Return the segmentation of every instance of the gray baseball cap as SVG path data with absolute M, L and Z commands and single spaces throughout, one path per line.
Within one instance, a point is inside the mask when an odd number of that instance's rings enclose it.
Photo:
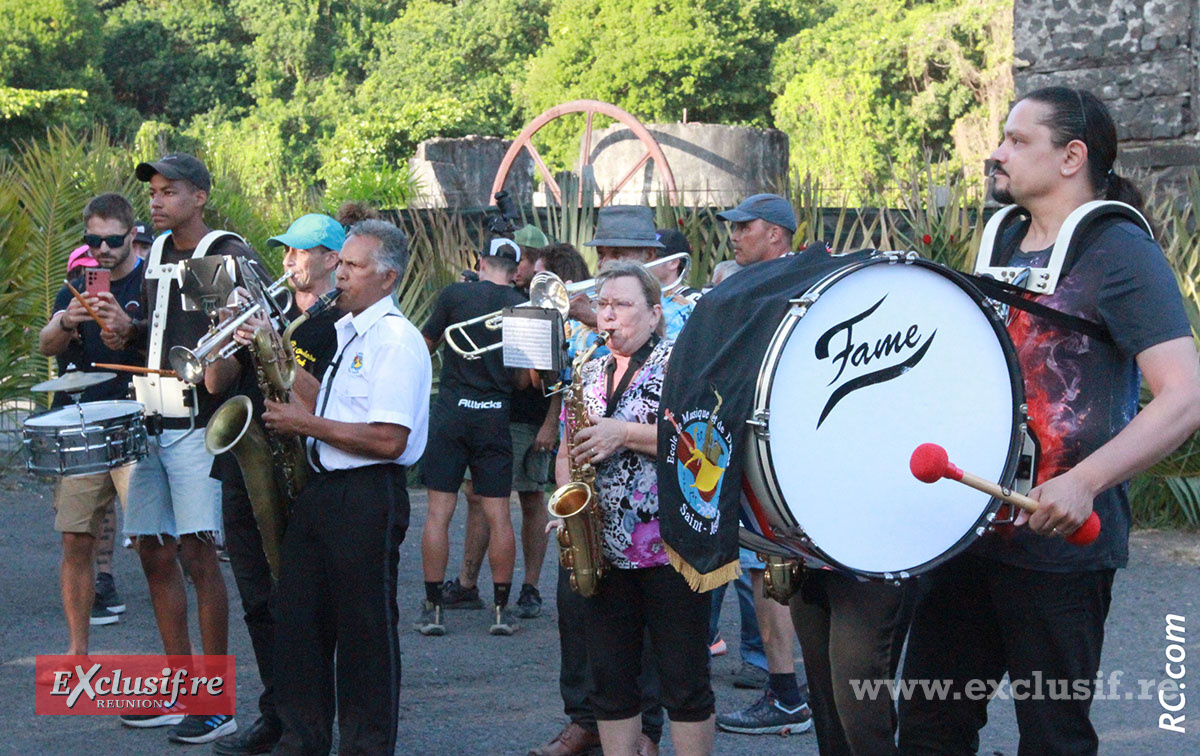
M 745 222 L 758 219 L 780 226 L 794 233 L 797 227 L 796 218 L 791 204 L 781 196 L 774 194 L 756 194 L 745 199 L 737 207 L 717 214 L 717 217 L 730 222 Z

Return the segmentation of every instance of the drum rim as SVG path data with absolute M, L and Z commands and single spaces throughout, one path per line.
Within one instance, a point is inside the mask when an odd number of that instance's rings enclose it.
M 49 415 L 80 407 L 103 405 L 129 406 L 129 410 L 125 413 L 101 419 L 87 420 L 89 425 L 142 416 L 144 418 L 144 405 L 136 400 L 123 399 L 119 400 L 101 400 L 68 404 L 49 408 L 40 412 L 27 416 L 22 422 L 23 429 L 31 428 L 38 431 L 45 430 L 52 430 L 67 427 L 81 427 L 76 423 L 70 426 L 28 425 L 33 421 L 44 418 Z
M 756 419 L 769 406 L 775 374 L 783 349 L 796 326 L 807 312 L 797 313 L 805 298 L 816 296 L 811 306 L 830 287 L 853 272 L 878 264 L 904 264 L 926 268 L 949 279 L 975 301 L 996 334 L 1009 369 L 1009 380 L 1014 401 L 1009 449 L 1000 484 L 1009 488 L 1015 479 L 1021 451 L 1021 440 L 1027 421 L 1027 413 L 1024 384 L 1016 349 L 1001 318 L 985 296 L 965 274 L 942 264 L 915 256 L 899 260 L 890 255 L 878 253 L 866 259 L 852 263 L 829 273 L 792 300 L 765 353 L 756 382 L 752 417 Z M 853 568 L 840 562 L 805 535 L 804 541 L 808 549 L 837 570 L 856 576 L 884 580 L 905 579 L 927 573 L 966 550 L 983 535 L 979 529 L 989 527 L 1002 504 L 1000 500 L 992 498 L 971 527 L 949 549 L 924 563 L 905 570 L 881 572 Z M 786 506 L 777 507 L 790 527 L 803 530 L 779 488 L 768 438 L 755 427 L 750 427 L 755 464 L 767 494 Z

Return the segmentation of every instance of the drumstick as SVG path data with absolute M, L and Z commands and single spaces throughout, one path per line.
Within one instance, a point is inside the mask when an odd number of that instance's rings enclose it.
M 72 294 L 85 308 L 89 314 L 105 333 L 112 333 L 111 329 L 103 322 L 99 315 L 86 300 L 79 291 L 72 286 L 69 281 L 64 280 L 64 282 Z
M 1037 511 L 1040 505 L 1038 501 L 962 470 L 949 461 L 947 451 L 937 444 L 925 443 L 915 449 L 910 459 L 910 470 L 916 478 L 926 483 L 933 483 L 944 477 L 963 483 L 975 489 L 1032 513 Z M 1068 542 L 1080 546 L 1089 545 L 1097 539 L 1101 529 L 1101 524 L 1097 514 L 1093 511 L 1083 525 L 1065 538 Z
M 168 377 L 177 377 L 176 371 L 172 370 L 155 369 L 144 367 L 105 363 L 92 363 L 92 367 L 101 369 L 142 374 L 157 375 Z

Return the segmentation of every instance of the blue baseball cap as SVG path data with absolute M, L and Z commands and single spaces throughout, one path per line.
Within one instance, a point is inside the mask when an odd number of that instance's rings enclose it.
M 317 246 L 323 246 L 333 251 L 340 251 L 345 241 L 346 235 L 343 226 L 332 217 L 322 214 L 307 214 L 294 221 L 285 233 L 268 239 L 267 246 L 286 246 L 298 249 L 310 249 Z
M 745 222 L 758 219 L 780 226 L 794 233 L 797 227 L 797 221 L 791 204 L 781 196 L 774 194 L 756 194 L 745 199 L 737 207 L 717 214 L 717 217 L 730 222 Z

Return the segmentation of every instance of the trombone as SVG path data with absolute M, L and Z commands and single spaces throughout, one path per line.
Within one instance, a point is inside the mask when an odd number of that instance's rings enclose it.
M 530 285 L 530 301 L 516 307 L 532 307 L 557 310 L 565 321 L 568 316 L 571 298 L 582 293 L 591 301 L 597 297 L 595 278 L 566 284 L 556 275 L 548 271 L 543 271 L 534 275 Z M 467 320 L 454 323 L 445 328 L 444 337 L 447 345 L 464 359 L 473 360 L 502 347 L 501 341 L 481 347 L 477 346 L 466 331 L 468 327 L 481 323 L 490 331 L 498 331 L 502 328 L 503 309 Z M 672 282 L 661 287 L 664 293 L 673 290 L 685 280 L 690 272 L 691 258 L 688 253 L 680 252 L 660 258 L 645 264 L 647 269 L 683 259 L 684 264 L 678 276 Z M 456 338 L 464 341 L 466 346 L 456 342 Z

